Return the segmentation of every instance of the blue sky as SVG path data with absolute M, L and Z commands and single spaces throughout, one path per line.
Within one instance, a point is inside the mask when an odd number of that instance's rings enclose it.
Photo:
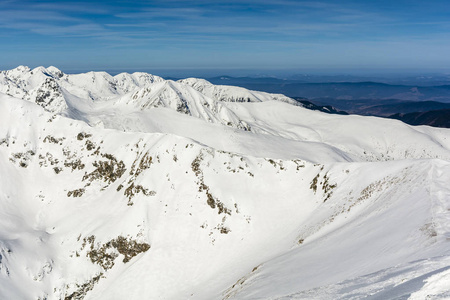
M 272 70 L 286 70 L 295 73 L 315 72 L 324 73 L 437 71 L 450 72 L 450 3 L 446 0 L 419 0 L 299 1 L 284 0 L 196 1 L 175 0 L 147 1 L 30 1 L 0 0 L 0 69 L 9 69 L 21 64 L 33 67 L 54 65 L 65 71 L 85 71 L 90 70 L 123 71 L 182 70 L 241 70 L 245 71 Z

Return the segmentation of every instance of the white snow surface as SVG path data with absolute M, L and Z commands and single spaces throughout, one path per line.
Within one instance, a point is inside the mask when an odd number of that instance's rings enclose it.
M 190 78 L 175 82 L 145 73 L 110 75 L 106 73 L 65 74 L 54 67 L 20 68 L 0 72 L 0 292 L 0 299 L 360 299 L 450 299 L 450 130 L 424 126 L 414 127 L 397 121 L 371 117 L 330 115 L 305 109 L 288 97 L 226 86 L 216 86 L 204 80 Z
M 278 101 L 286 102 L 295 105 L 301 106 L 300 103 L 292 99 L 281 94 L 272 94 L 263 92 L 253 91 L 248 90 L 244 88 L 231 86 L 219 85 L 214 85 L 207 81 L 207 80 L 195 78 L 189 78 L 185 79 L 179 80 L 179 82 L 193 87 L 195 89 L 205 95 L 211 98 L 215 99 L 219 101 L 234 102 L 261 102 L 273 100 Z

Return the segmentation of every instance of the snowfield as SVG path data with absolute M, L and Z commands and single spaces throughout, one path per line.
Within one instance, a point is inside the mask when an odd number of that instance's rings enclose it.
M 175 82 L 145 73 L 110 75 L 106 73 L 65 74 L 55 67 L 31 69 L 21 66 L 15 69 L 0 72 L 0 254 L 0 299 L 363 299 L 450 299 L 450 130 L 429 127 L 413 127 L 398 121 L 371 117 L 330 115 L 305 109 L 288 97 L 227 86 L 216 86 L 204 80 L 191 78 Z

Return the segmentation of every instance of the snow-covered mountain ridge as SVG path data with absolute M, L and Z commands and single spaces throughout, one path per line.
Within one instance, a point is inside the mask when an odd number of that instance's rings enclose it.
M 439 300 L 448 297 L 450 224 L 450 132 L 445 129 L 409 126 L 397 121 L 366 117 L 328 115 L 293 105 L 287 97 L 212 85 L 199 79 L 188 79 L 175 82 L 144 73 L 110 75 L 106 73 L 64 74 L 54 67 L 32 69 L 21 67 L 0 74 L 0 299 L 356 299 L 368 296 L 379 299 L 434 297 Z
M 215 86 L 204 80 L 192 78 L 175 82 L 146 73 L 138 72 L 132 74 L 122 73 L 112 76 L 105 72 L 91 72 L 80 74 L 66 74 L 54 67 L 45 68 L 40 66 L 32 70 L 24 65 L 15 69 L 0 72 L 0 91 L 8 95 L 37 103 L 50 112 L 63 113 L 73 117 L 74 113 L 69 103 L 82 100 L 89 107 L 83 109 L 90 110 L 108 102 L 127 105 L 131 108 L 143 110 L 156 107 L 165 107 L 211 122 L 217 122 L 229 126 L 249 130 L 248 126 L 242 122 L 220 102 L 257 102 L 274 100 L 287 102 L 296 105 L 301 105 L 296 101 L 282 95 L 272 95 L 267 93 L 252 91 L 237 87 Z M 80 112 L 80 103 L 76 104 L 76 111 Z M 203 89 L 207 93 L 202 93 Z

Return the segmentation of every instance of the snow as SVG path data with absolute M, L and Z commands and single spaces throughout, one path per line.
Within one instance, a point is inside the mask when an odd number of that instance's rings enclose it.
M 302 106 L 298 102 L 290 98 L 280 94 L 271 94 L 263 92 L 253 91 L 248 90 L 244 88 L 238 87 L 229 86 L 221 85 L 214 85 L 204 79 L 192 78 L 185 79 L 179 80 L 180 83 L 185 84 L 191 86 L 195 89 L 208 97 L 212 98 L 218 101 L 231 102 L 263 102 L 272 100 L 285 102 L 293 105 L 297 105 Z
M 12 70 L 0 72 L 0 282 L 0 299 L 346 299 L 449 298 L 450 228 L 450 132 L 446 129 L 409 126 L 398 121 L 369 117 L 330 115 L 305 109 L 286 97 L 231 87 L 215 86 L 206 81 L 192 78 L 175 82 L 145 73 L 111 75 L 101 72 L 67 75 L 54 67 L 30 69 L 22 66 Z
M 427 278 L 424 280 L 426 283 L 421 289 L 415 292 L 411 295 L 409 299 L 413 300 L 420 299 L 446 299 L 450 298 L 450 293 L 449 289 L 450 283 L 450 267 L 448 266 L 430 274 L 426 274 Z

